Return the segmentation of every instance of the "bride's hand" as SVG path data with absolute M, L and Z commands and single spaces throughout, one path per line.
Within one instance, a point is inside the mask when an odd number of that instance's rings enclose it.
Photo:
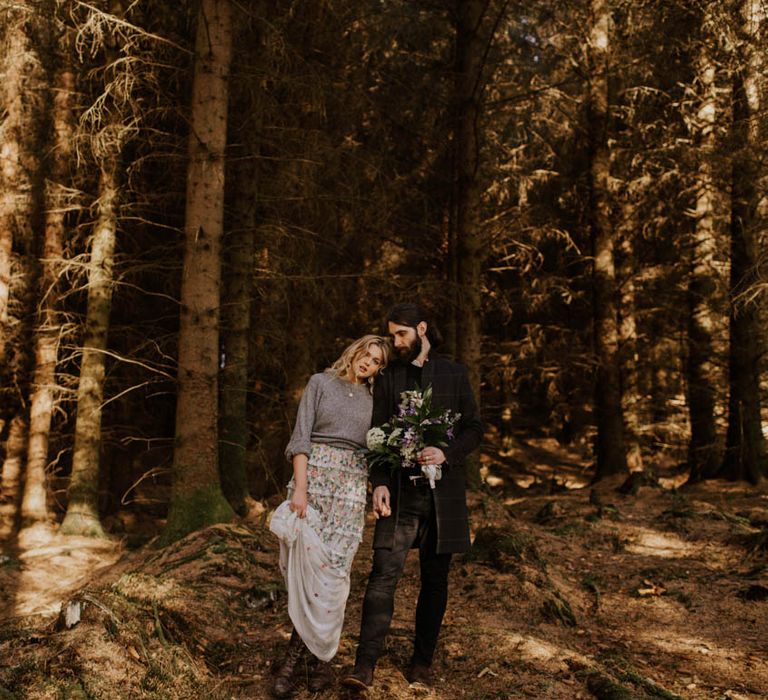
M 291 511 L 296 513 L 301 518 L 305 518 L 308 504 L 308 499 L 306 491 L 295 490 L 292 496 L 289 507 Z

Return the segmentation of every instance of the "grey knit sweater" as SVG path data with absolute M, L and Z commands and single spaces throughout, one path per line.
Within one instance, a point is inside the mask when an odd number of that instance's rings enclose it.
M 365 446 L 365 437 L 371 423 L 372 407 L 372 397 L 367 385 L 350 383 L 329 373 L 317 373 L 310 378 L 301 399 L 293 432 L 285 451 L 286 457 L 290 462 L 295 454 L 303 453 L 309 455 L 312 443 L 320 443 L 343 448 L 357 449 Z

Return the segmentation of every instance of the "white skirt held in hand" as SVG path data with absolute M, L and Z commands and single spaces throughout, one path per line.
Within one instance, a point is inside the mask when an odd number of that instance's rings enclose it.
M 322 541 L 319 534 L 322 523 L 320 513 L 310 505 L 303 520 L 290 510 L 290 501 L 285 501 L 273 513 L 270 523 L 270 530 L 280 539 L 280 553 L 279 564 L 288 592 L 288 612 L 294 627 L 312 654 L 323 661 L 328 661 L 333 658 L 338 648 L 350 586 L 349 569 L 333 565 L 331 551 Z

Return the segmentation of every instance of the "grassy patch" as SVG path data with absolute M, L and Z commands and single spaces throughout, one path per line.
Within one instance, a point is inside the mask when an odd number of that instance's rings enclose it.
M 544 618 L 549 621 L 559 623 L 567 627 L 574 627 L 578 624 L 570 604 L 558 591 L 554 591 L 553 595 L 545 600 L 541 607 L 541 612 Z
M 514 568 L 516 562 L 527 561 L 534 561 L 541 564 L 541 559 L 533 537 L 525 533 L 517 532 L 491 527 L 484 527 L 478 531 L 471 549 L 465 556 L 465 561 L 472 561 L 484 564 L 501 572 L 509 572 Z
M 0 677 L 0 681 L 7 690 L 7 692 L 14 692 L 23 688 L 27 680 L 37 672 L 38 668 L 37 662 L 34 658 L 30 657 L 20 661 L 13 665 L 3 668 Z
M 584 589 L 592 593 L 595 597 L 595 610 L 599 609 L 601 600 L 601 592 L 598 585 L 598 581 L 590 575 L 581 580 L 581 584 Z
M 20 570 L 22 566 L 21 562 L 17 559 L 8 555 L 1 554 L 0 557 L 0 569 L 11 570 Z
M 662 700 L 685 700 L 680 696 L 675 694 L 645 676 L 636 669 L 627 658 L 616 652 L 606 652 L 596 657 L 608 670 L 612 677 L 596 671 L 595 675 L 609 681 L 605 686 L 607 695 L 599 695 L 590 689 L 597 697 L 609 700 L 624 700 L 624 698 L 638 699 L 643 698 L 658 698 Z M 612 686 L 616 686 L 615 692 L 626 692 L 630 695 L 611 695 Z M 639 693 L 633 689 L 621 684 L 630 684 L 640 689 Z

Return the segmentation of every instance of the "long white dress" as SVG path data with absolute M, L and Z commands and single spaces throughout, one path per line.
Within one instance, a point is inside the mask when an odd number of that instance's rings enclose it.
M 280 566 L 288 593 L 288 611 L 293 625 L 310 651 L 321 660 L 331 660 L 338 648 L 349 590 L 351 565 L 362 538 L 364 524 L 368 470 L 359 448 L 363 447 L 373 402 L 367 389 L 327 375 L 314 375 L 303 395 L 295 428 L 285 454 L 290 458 L 297 452 L 308 453 L 308 514 L 303 520 L 290 511 L 289 503 L 293 493 L 293 478 L 288 485 L 288 500 L 275 510 L 269 528 L 280 538 Z M 317 440 L 329 440 L 333 445 Z

